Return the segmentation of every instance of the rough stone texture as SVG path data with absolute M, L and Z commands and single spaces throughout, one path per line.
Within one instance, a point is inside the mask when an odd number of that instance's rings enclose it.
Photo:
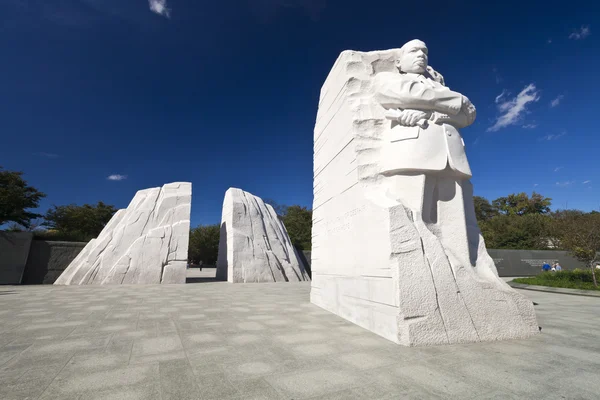
M 404 130 L 403 137 L 394 137 L 385 109 L 375 98 L 374 78 L 377 73 L 397 73 L 394 63 L 400 57 L 397 50 L 372 52 L 345 51 L 340 55 L 322 88 L 314 135 L 314 186 L 311 302 L 397 343 L 409 346 L 489 341 L 529 337 L 539 332 L 532 303 L 501 280 L 486 249 L 475 220 L 471 186 L 467 178 L 470 173 L 458 131 L 449 125 L 430 123 L 430 129 L 411 127 Z M 436 165 L 429 165 L 424 152 L 418 168 L 433 170 L 439 175 L 401 174 L 395 167 L 404 172 L 412 166 L 407 160 L 416 145 L 411 139 L 423 138 L 430 142 L 435 133 L 443 143 L 428 144 L 436 147 Z M 453 153 L 459 178 L 447 177 L 448 169 L 439 172 L 445 151 L 451 165 Z M 398 200 L 410 196 L 417 199 L 411 204 Z M 433 204 L 422 205 L 427 196 L 434 199 Z M 416 212 L 420 205 L 422 214 Z
M 432 347 L 404 347 L 395 344 L 309 303 L 310 284 L 306 282 L 281 284 L 239 285 L 218 282 L 182 285 L 52 286 L 48 285 L 0 287 L 0 399 L 82 400 L 97 399 L 227 400 L 272 399 L 352 400 L 415 399 L 597 399 L 600 391 L 600 320 L 598 313 L 600 299 L 587 297 L 531 292 L 543 331 L 533 339 Z
M 97 238 L 90 241 L 56 281 L 54 285 L 124 284 L 185 283 L 190 223 L 191 199 L 191 183 L 177 182 L 164 185 L 162 188 L 154 188 L 138 191 L 127 208 L 116 213 Z
M 260 198 L 240 189 L 230 188 L 225 195 L 223 206 L 218 258 L 217 265 L 217 279 L 224 280 L 234 283 L 243 282 L 272 282 L 303 281 L 310 280 L 305 268 L 292 244 L 286 229 L 271 205 L 267 204 Z
M 73 242 L 57 241 L 33 240 L 31 245 L 22 283 L 25 284 L 53 284 L 56 280 L 84 248 L 88 242 Z
M 0 284 L 19 284 L 21 283 L 33 236 L 31 232 L 4 232 L 0 231 Z

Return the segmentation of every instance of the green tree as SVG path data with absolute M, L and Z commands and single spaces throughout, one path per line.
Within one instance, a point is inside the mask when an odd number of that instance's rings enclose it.
M 499 214 L 498 212 L 486 198 L 479 196 L 474 196 L 473 198 L 475 210 L 477 221 L 486 221 Z
M 208 265 L 216 265 L 219 250 L 220 228 L 220 224 L 215 224 L 213 225 L 199 225 L 198 227 L 191 229 L 188 250 L 188 258 L 191 263 L 202 263 Z
M 548 238 L 551 228 L 552 217 L 548 215 L 532 214 L 520 215 L 498 215 L 488 220 L 478 222 L 487 247 L 497 249 L 547 249 L 549 245 Z
M 3 170 L 0 166 L 0 226 L 8 222 L 13 222 L 26 228 L 30 228 L 31 220 L 42 216 L 27 210 L 39 207 L 39 201 L 47 195 L 28 185 L 26 181 L 22 178 L 23 173 L 18 171 L 11 171 Z
M 497 210 L 500 213 L 506 215 L 516 215 L 520 216 L 528 214 L 546 214 L 550 213 L 551 198 L 543 197 L 540 193 L 533 192 L 530 198 L 525 192 L 515 194 L 511 194 L 506 197 L 502 197 L 495 199 L 492 203 L 493 208 Z
M 553 230 L 558 237 L 561 248 L 567 250 L 576 258 L 580 261 L 585 263 L 591 269 L 594 286 L 598 287 L 596 275 L 596 266 L 600 259 L 598 253 L 600 250 L 600 213 L 586 213 L 570 210 L 561 212 L 555 214 Z
M 297 247 L 300 250 L 311 250 L 312 222 L 312 211 L 304 207 L 298 205 L 288 206 L 285 215 L 282 219 L 293 245 Z
M 80 240 L 89 240 L 98 236 L 117 210 L 114 206 L 99 202 L 95 205 L 84 204 L 83 206 L 72 205 L 58 206 L 54 205 L 46 214 L 44 218 L 45 219 L 44 226 L 56 231 L 63 235 L 76 237 Z
M 265 199 L 264 202 L 272 206 L 278 216 L 283 217 L 287 214 L 288 206 L 283 204 L 279 204 L 279 203 L 272 199 Z

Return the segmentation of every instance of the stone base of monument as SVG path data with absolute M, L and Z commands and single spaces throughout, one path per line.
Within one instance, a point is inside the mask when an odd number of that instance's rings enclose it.
M 310 280 L 302 261 L 292 243 L 285 227 L 271 205 L 266 204 L 262 199 L 240 189 L 229 188 L 224 197 L 217 267 L 217 279 L 235 283 L 266 282 L 293 282 Z
M 96 239 L 91 240 L 54 283 L 56 285 L 126 284 L 185 283 L 190 225 L 191 199 L 191 183 L 183 182 L 175 182 L 160 187 L 138 191 L 127 208 L 117 211 Z
M 457 129 L 443 121 L 452 121 L 457 126 L 465 126 L 472 122 L 474 109 L 461 95 L 446 88 L 442 76 L 429 67 L 422 73 L 404 74 L 399 71 L 397 62 L 404 53 L 399 49 L 366 53 L 347 50 L 340 55 L 322 88 L 314 134 L 314 185 L 311 302 L 354 323 L 397 343 L 410 346 L 490 341 L 530 337 L 539 331 L 532 302 L 511 288 L 499 278 L 493 260 L 489 257 L 475 218 L 469 168 L 462 139 Z M 398 115 L 405 109 L 447 112 L 440 119 L 427 121 L 419 125 L 401 126 L 397 120 L 390 120 L 387 107 L 396 107 Z M 410 43 L 423 47 L 422 42 Z

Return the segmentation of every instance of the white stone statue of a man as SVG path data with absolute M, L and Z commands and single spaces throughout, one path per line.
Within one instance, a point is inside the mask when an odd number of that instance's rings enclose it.
M 475 109 L 467 97 L 446 87 L 442 76 L 428 66 L 428 49 L 422 41 L 414 40 L 397 49 L 370 52 L 344 51 L 338 57 L 322 88 L 314 133 L 314 182 L 311 302 L 395 342 L 410 346 L 499 340 L 529 337 L 539 332 L 532 303 L 500 279 L 477 226 L 470 181 L 471 172 L 458 129 L 471 125 L 475 118 Z
M 428 50 L 424 42 L 412 39 L 401 48 L 395 64 L 399 72 L 383 72 L 376 75 L 374 82 L 375 98 L 386 110 L 386 118 L 392 122 L 389 131 L 389 142 L 383 149 L 383 175 L 388 176 L 388 194 L 412 211 L 412 217 L 425 223 L 435 234 L 449 252 L 452 264 L 463 266 L 476 264 L 479 235 L 472 202 L 472 188 L 469 180 L 472 175 L 464 149 L 464 142 L 457 129 L 473 124 L 476 114 L 475 108 L 467 97 L 444 86 L 442 77 L 428 67 Z

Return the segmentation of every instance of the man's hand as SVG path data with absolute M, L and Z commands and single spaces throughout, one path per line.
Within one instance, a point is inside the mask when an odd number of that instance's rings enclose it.
M 462 104 L 461 111 L 466 115 L 468 122 L 469 125 L 473 123 L 475 119 L 476 115 L 476 111 L 475 107 L 467 97 L 463 95 L 462 98 Z
M 419 110 L 409 109 L 405 109 L 407 110 L 402 110 L 397 118 L 397 120 L 401 125 L 406 126 L 416 126 L 418 121 L 429 118 L 429 114 L 425 112 Z

